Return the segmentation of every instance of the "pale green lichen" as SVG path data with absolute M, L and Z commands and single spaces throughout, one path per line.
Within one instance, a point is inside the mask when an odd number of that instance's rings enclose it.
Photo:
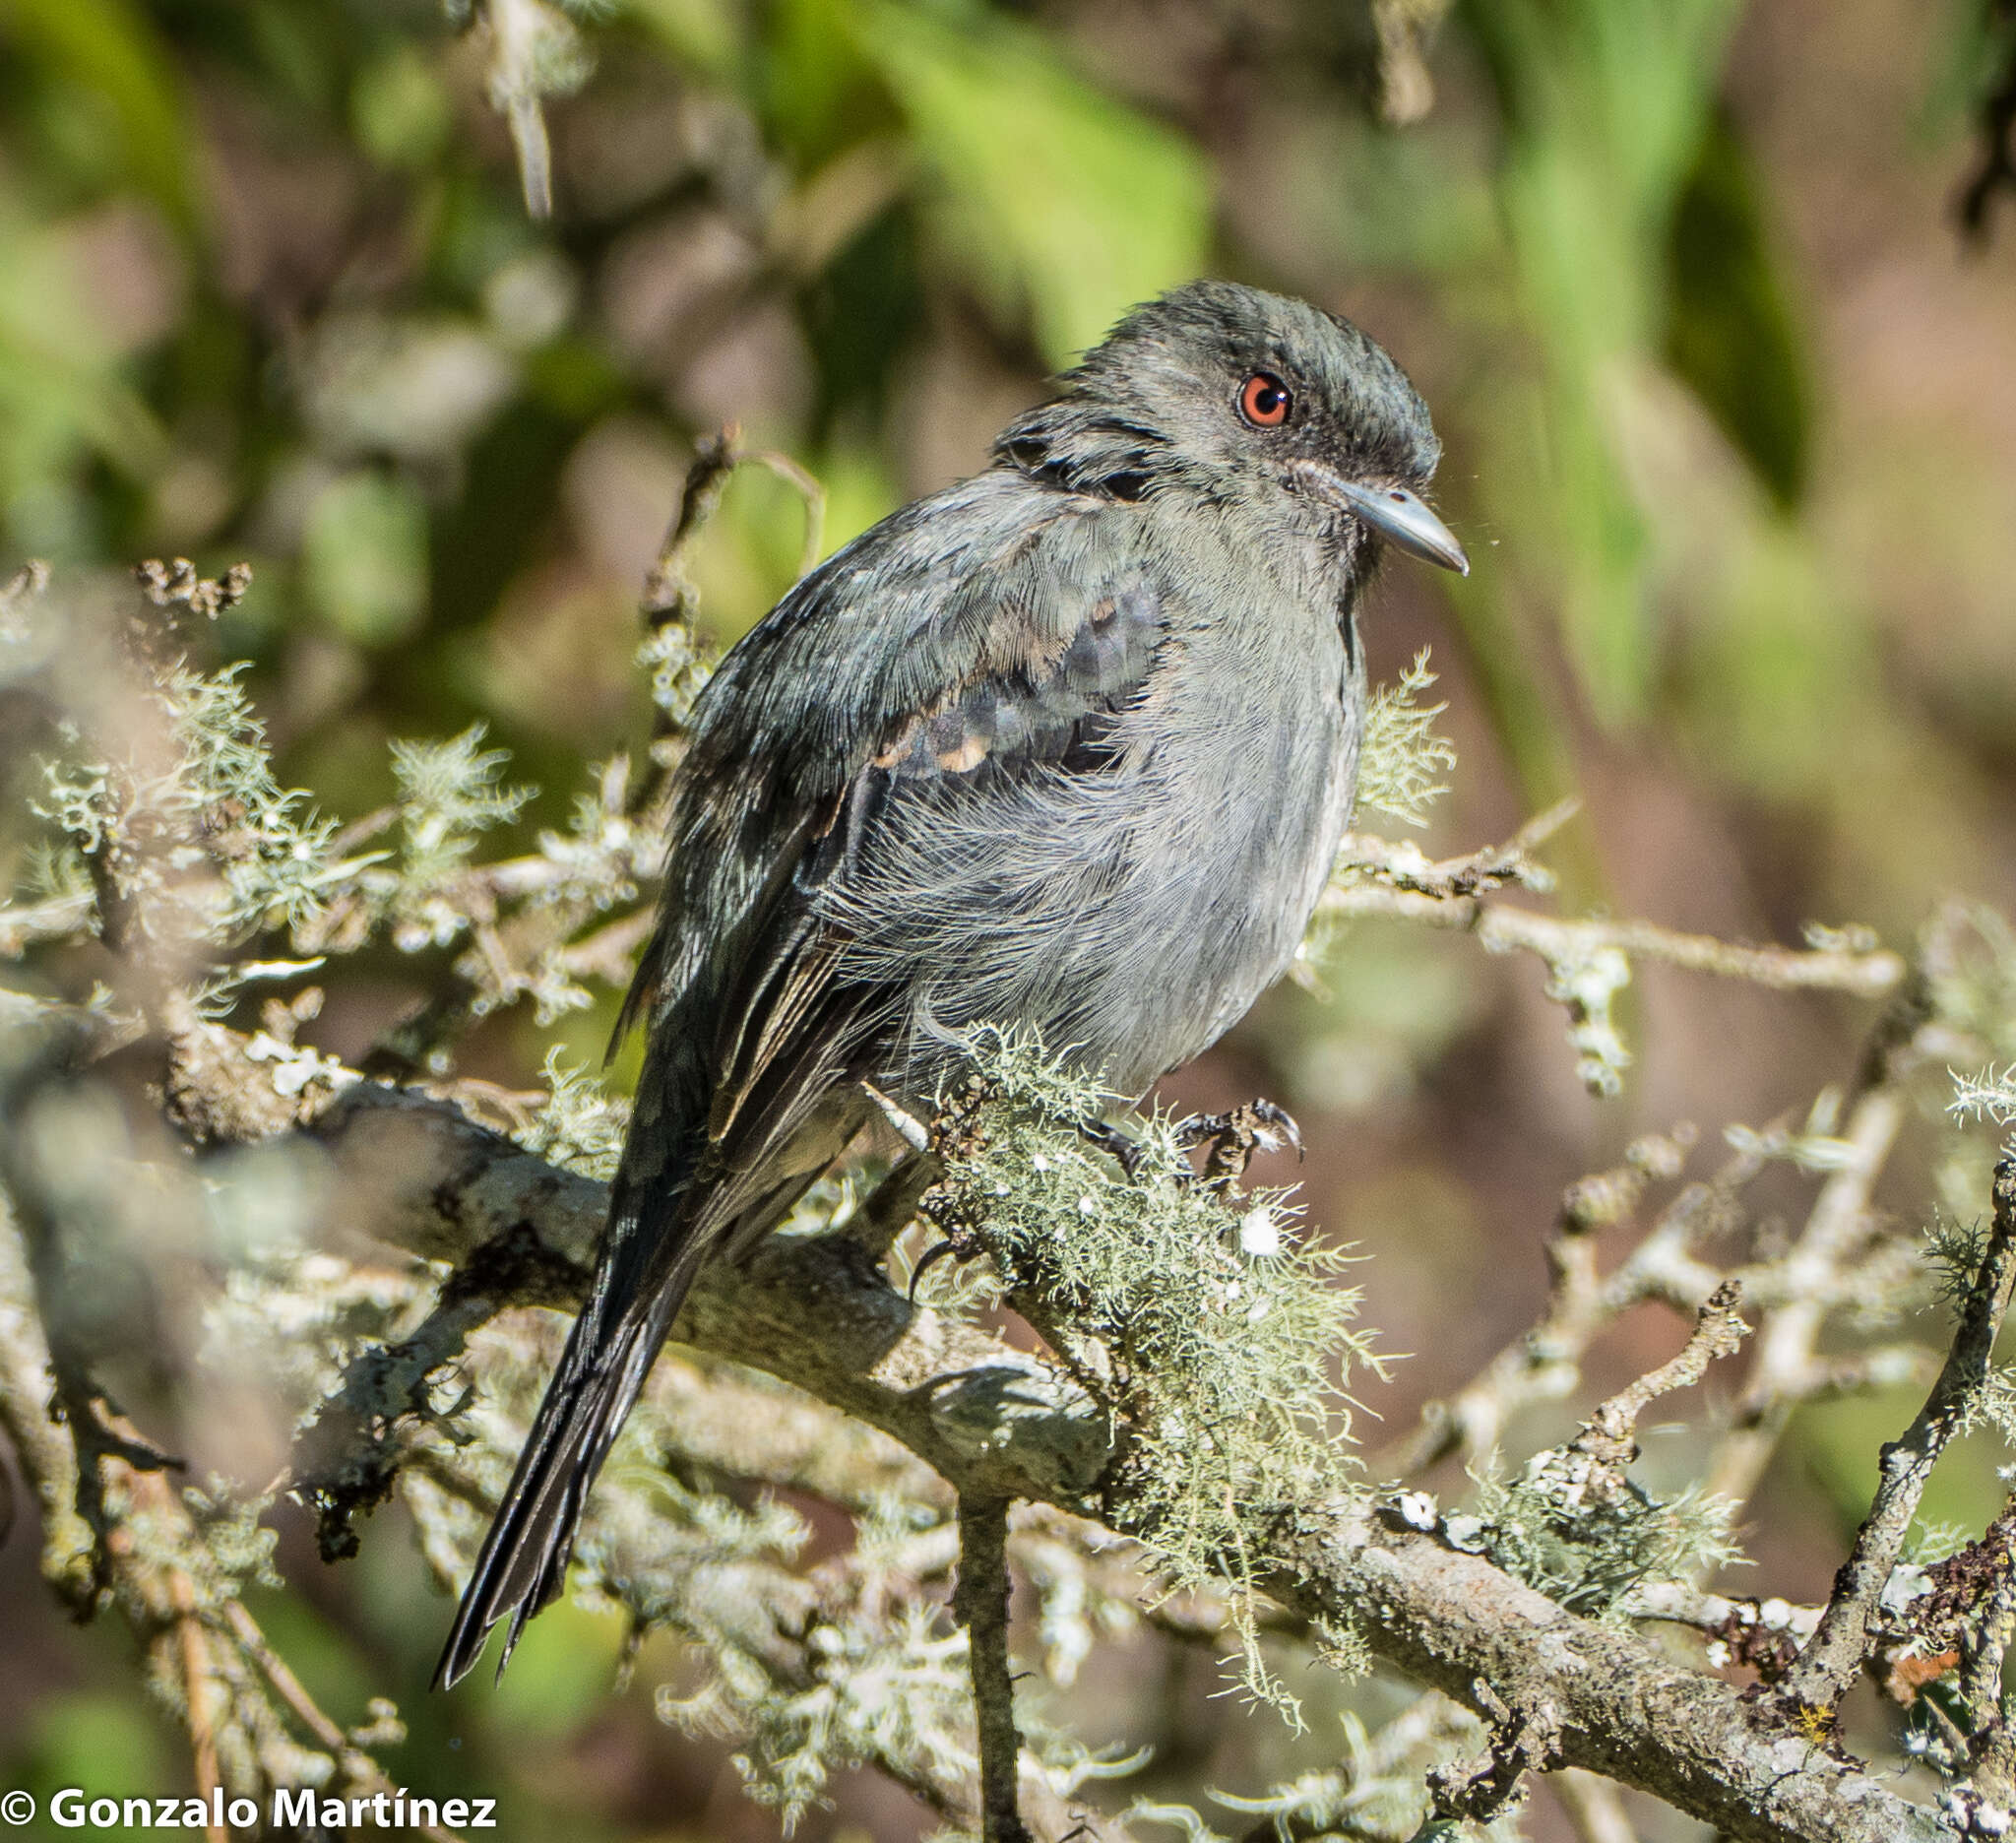
M 1732 1505 L 1691 1488 L 1664 1500 L 1569 1448 L 1552 1448 L 1533 1456 L 1516 1479 L 1504 1478 L 1494 1458 L 1480 1469 L 1475 1513 L 1447 1519 L 1457 1546 L 1484 1555 L 1497 1565 L 1573 1611 L 1598 1620 L 1619 1618 L 1627 1595 L 1639 1585 L 1704 1576 L 1742 1557 L 1731 1532 Z
M 1351 1255 L 1296 1233 L 1298 1213 L 1282 1190 L 1241 1195 L 1198 1181 L 1170 1118 L 1127 1120 L 1137 1148 L 1132 1176 L 1081 1130 L 1115 1102 L 1096 1079 L 1029 1034 L 986 1029 L 969 1043 L 982 1097 L 975 1104 L 952 1103 L 938 1217 L 972 1235 L 1000 1271 L 1010 1299 L 1034 1320 L 1127 1430 L 1128 1499 L 1136 1506 L 1134 1533 L 1151 1546 L 1172 1588 L 1192 1589 L 1229 1580 L 1244 1686 L 1293 1717 L 1295 1705 L 1265 1666 L 1250 1596 L 1269 1562 L 1264 1532 L 1272 1517 L 1348 1498 L 1361 1489 L 1350 1442 L 1349 1370 L 1377 1364 L 1368 1334 L 1354 1323 L 1358 1292 L 1338 1283 Z
M 1432 805 L 1449 790 L 1439 777 L 1454 769 L 1458 760 L 1454 745 L 1434 729 L 1435 720 L 1447 709 L 1446 701 L 1423 706 L 1419 698 L 1436 682 L 1437 674 L 1429 668 L 1429 651 L 1422 649 L 1394 684 L 1377 686 L 1368 703 L 1358 768 L 1357 800 L 1410 826 L 1425 826 Z

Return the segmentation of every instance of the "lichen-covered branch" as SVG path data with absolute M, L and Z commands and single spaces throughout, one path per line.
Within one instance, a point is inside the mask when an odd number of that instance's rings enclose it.
M 1571 1445 L 1571 1450 L 1587 1455 L 1599 1464 L 1620 1468 L 1637 1457 L 1636 1426 L 1639 1416 L 1656 1398 L 1699 1383 L 1711 1362 L 1733 1354 L 1749 1330 L 1738 1314 L 1741 1293 L 1740 1283 L 1732 1279 L 1724 1282 L 1701 1307 L 1696 1326 L 1680 1353 L 1602 1403 Z
M 1523 952 L 1537 957 L 1547 970 L 1546 994 L 1566 1010 L 1579 1077 L 1593 1093 L 1614 1096 L 1632 1059 L 1613 1015 L 1616 998 L 1629 983 L 1633 960 L 1649 960 L 1775 989 L 1839 991 L 1878 999 L 1896 991 L 1907 976 L 1907 962 L 1861 930 L 1810 928 L 1805 948 L 1744 944 L 1676 931 L 1646 921 L 1557 917 L 1496 899 L 1492 893 L 1515 886 L 1544 892 L 1553 882 L 1533 852 L 1576 810 L 1569 801 L 1537 818 L 1506 844 L 1435 864 L 1412 845 L 1347 837 L 1317 916 L 1330 923 L 1383 918 L 1471 934 L 1489 953 Z
M 1629 1634 L 1577 1618 L 1490 1564 L 1372 1510 L 1249 1511 L 1263 1588 L 1300 1618 L 1362 1629 L 1376 1650 L 1424 1682 L 1468 1702 L 1480 1679 L 1511 1706 L 1551 1698 L 1560 1716 L 1562 1758 L 1656 1793 L 1747 1843 L 1828 1838 L 1844 1843 L 1910 1843 L 1943 1836 L 1940 1820 L 1788 1730 L 1764 1725 L 1729 1686 L 1671 1663 Z M 1112 1426 L 1052 1364 L 905 1301 L 842 1237 L 773 1239 L 739 1272 L 710 1276 L 680 1327 L 682 1337 L 770 1370 L 900 1439 L 963 1491 L 1026 1496 L 1129 1529 L 1130 1508 L 1112 1474 Z M 581 1260 L 600 1221 L 601 1187 L 546 1166 L 441 1103 L 358 1083 L 328 1107 L 310 1130 L 335 1168 L 348 1225 L 433 1258 L 455 1261 L 523 1225 L 559 1257 Z
M 1693 1130 L 1649 1136 L 1563 1200 L 1546 1313 L 1396 1455 L 1402 1470 L 1492 1450 L 1519 1410 L 1577 1388 L 1592 1343 L 1637 1303 L 1660 1302 L 1698 1320 L 1682 1354 L 1596 1408 L 1580 1435 L 1505 1479 L 1480 1467 L 1475 1515 L 1373 1490 L 1347 1445 L 1349 1366 L 1378 1363 L 1333 1250 L 1302 1235 L 1285 1196 L 1238 1193 L 1265 1109 L 1228 1113 L 1201 1177 L 1192 1131 L 1161 1119 L 1098 1128 L 1110 1098 L 1032 1045 L 980 1032 L 973 1085 L 907 1133 L 914 1149 L 856 1204 L 846 1180 L 815 1191 L 788 1230 L 701 1281 L 582 1528 L 576 1583 L 647 1631 L 674 1631 L 717 1668 L 703 1710 L 667 1713 L 742 1736 L 750 1794 L 793 1818 L 846 1760 L 871 1763 L 950 1822 L 997 1836 L 1124 1835 L 1075 1798 L 1080 1781 L 1125 1765 L 1071 1751 L 1037 1721 L 1019 1745 L 1006 1648 L 1007 1555 L 1040 1603 L 1043 1653 L 1061 1682 L 1092 1643 L 1086 1606 L 1239 1651 L 1248 1687 L 1294 1712 L 1269 1652 L 1287 1638 L 1345 1668 L 1377 1654 L 1482 1717 L 1408 1767 L 1444 1815 L 1495 1818 L 1537 1771 L 1575 1768 L 1647 1789 L 1739 1839 L 1929 1839 L 1945 1830 L 1794 1717 L 1660 1653 L 1629 1621 L 1690 1625 L 1722 1660 L 1784 1676 L 1805 1616 L 1704 1596 L 1691 1583 L 1728 1551 L 1729 1504 L 1652 1497 L 1629 1476 L 1639 1413 L 1734 1345 L 1736 1297 L 1762 1316 L 1755 1357 L 1714 1478 L 1745 1494 L 1798 1400 L 1904 1374 L 1918 1359 L 1901 1344 L 1822 1353 L 1841 1315 L 1896 1292 L 1910 1252 L 1869 1202 L 1911 1107 L 1913 1069 L 1969 1052 L 1951 944 L 1935 928 L 1911 964 L 1852 932 L 1763 948 L 1508 906 L 1499 892 L 1548 887 L 1535 854 L 1565 808 L 1494 848 L 1435 863 L 1406 845 L 1348 840 L 1329 914 L 1401 916 L 1542 958 L 1592 1085 L 1612 1085 L 1627 1058 L 1610 1010 L 1635 955 L 1778 987 L 1890 998 L 1846 1102 L 1823 1097 L 1803 1122 L 1735 1129 L 1722 1171 L 1673 1194 L 1615 1260 L 1607 1252 L 1686 1171 Z M 199 1780 L 376 1783 L 365 1741 L 323 1717 L 247 1621 L 235 1589 L 262 1554 L 239 1512 L 179 1492 L 93 1385 L 90 1339 L 67 1340 L 62 1246 L 120 1215 L 111 1187 L 47 1185 L 37 1109 L 125 1105 L 148 1122 L 121 1171 L 220 1210 L 248 1181 L 299 1192 L 318 1243 L 235 1264 L 209 1328 L 266 1340 L 305 1429 L 282 1485 L 315 1507 L 327 1556 L 347 1553 L 373 1504 L 402 1488 L 440 1576 L 464 1571 L 555 1353 L 555 1321 L 587 1284 L 623 1111 L 556 1063 L 525 1094 L 453 1076 L 441 1052 L 478 1011 L 531 995 L 545 1014 L 586 1000 L 580 978 L 621 983 L 645 935 L 659 803 L 700 680 L 685 550 L 736 454 L 727 436 L 702 451 L 642 610 L 659 720 L 648 772 L 601 768 L 569 835 L 482 863 L 475 840 L 524 803 L 477 733 L 398 750 L 401 801 L 346 829 L 280 788 L 233 673 L 204 675 L 145 627 L 118 658 L 155 736 L 86 736 L 50 779 L 72 883 L 0 915 L 0 943 L 89 936 L 113 997 L 83 1006 L 9 996 L 1 1162 L 12 1301 L 0 1312 L 0 1421 L 44 1510 L 49 1577 L 83 1609 L 113 1588 L 189 1733 Z M 1897 1683 L 1958 1667 L 1975 1725 L 1938 1762 L 1988 1812 L 2002 1772 L 1985 1704 L 2016 1598 L 2001 1525 L 1924 1576 L 1915 1619 L 1838 1640 L 1852 1675 L 1876 1647 Z M 297 1036 L 322 1000 L 300 978 L 378 935 L 436 958 L 432 998 L 359 1069 Z M 1725 1258 L 1753 1179 L 1785 1166 L 1820 1178 L 1804 1227 Z M 811 1493 L 853 1517 L 850 1555 L 801 1565 L 804 1526 L 785 1500 L 724 1480 Z M 243 586 L 173 564 L 147 576 L 155 602 L 202 614 Z M 1345 1775 L 1247 1804 L 1309 1829 Z M 1044 1341 L 1034 1353 L 987 1332 L 968 1309 L 978 1298 L 1010 1304 Z M 1421 664 L 1384 707 L 1393 735 L 1425 735 Z M 1444 757 L 1418 749 L 1384 794 L 1405 819 Z M 248 986 L 285 984 L 252 1030 L 227 1025 Z M 1976 1108 L 2002 1118 L 1991 1059 Z M 962 1265 L 933 1265 L 926 1225 Z M 1591 1791 L 1584 1828 L 1616 1814 Z
M 1694 1141 L 1691 1127 L 1636 1140 L 1619 1166 L 1570 1185 L 1546 1249 L 1552 1283 L 1543 1316 L 1450 1398 L 1425 1405 L 1418 1426 L 1380 1456 L 1381 1469 L 1407 1477 L 1456 1453 L 1472 1464 L 1498 1446 L 1511 1420 L 1531 1405 L 1560 1399 L 1579 1383 L 1583 1358 L 1597 1338 L 1631 1307 L 1652 1300 L 1694 1315 L 1723 1284 L 1733 1281 L 1761 1321 L 1745 1386 L 1710 1468 L 1707 1493 L 1740 1503 L 1755 1486 L 1794 1407 L 1818 1395 L 1913 1378 L 1925 1361 L 1916 1348 L 1895 1346 L 1826 1358 L 1817 1350 L 1821 1329 L 1844 1306 L 1889 1294 L 1908 1283 L 1913 1254 L 1903 1243 L 1875 1239 L 1867 1201 L 1909 1112 L 1902 1085 L 1926 1052 L 1919 1045 L 1927 1021 L 1922 996 L 1907 987 L 1879 1019 L 1860 1063 L 1861 1088 L 1838 1129 L 1829 1118 L 1732 1135 L 1732 1153 L 1712 1176 L 1683 1186 L 1606 1272 L 1600 1261 L 1603 1240 L 1628 1229 L 1654 1188 L 1678 1178 Z M 1740 1220 L 1742 1192 L 1768 1170 L 1783 1164 L 1825 1174 L 1805 1223 L 1790 1244 L 1766 1257 L 1724 1266 L 1702 1252 Z
M 1898 987 L 1905 972 L 1904 957 L 1878 946 L 1749 946 L 1706 933 L 1684 933 L 1653 922 L 1549 916 L 1486 901 L 1471 893 L 1441 893 L 1380 883 L 1348 883 L 1322 896 L 1322 914 L 1347 921 L 1379 916 L 1476 934 L 1488 954 L 1523 952 L 1561 965 L 1610 951 L 1783 992 L 1847 992 L 1856 998 L 1884 998 Z
M 0 1209 L 0 1426 L 42 1511 L 42 1573 L 80 1618 L 115 1605 L 140 1644 L 149 1681 L 189 1729 L 196 1784 L 263 1802 L 273 1787 L 315 1788 L 346 1796 L 396 1795 L 399 1789 L 373 1759 L 371 1748 L 398 1744 L 405 1734 L 390 1703 L 374 1700 L 366 1721 L 346 1731 L 324 1712 L 270 1648 L 239 1595 L 248 1578 L 277 1584 L 270 1570 L 271 1535 L 257 1528 L 261 1503 L 239 1504 L 179 1490 L 162 1471 L 134 1465 L 122 1448 L 145 1449 L 114 1426 L 121 1449 L 103 1449 L 68 1436 L 46 1411 L 50 1361 L 19 1234 Z M 458 1843 L 452 1832 L 426 1826 L 433 1843 Z M 90 1493 L 79 1489 L 86 1466 L 95 1481 Z
M 1987 1379 L 1992 1349 L 2016 1279 L 2016 1160 L 2003 1160 L 1995 1173 L 1992 1221 L 1978 1271 L 1966 1285 L 1959 1324 L 1949 1354 L 1922 1409 L 1899 1439 L 1884 1446 L 1876 1497 L 1839 1573 L 1815 1633 L 1780 1687 L 1788 1701 L 1830 1709 L 1855 1679 L 1867 1655 L 1882 1593 L 1895 1567 L 1932 1469 L 1945 1446 L 1976 1410 Z

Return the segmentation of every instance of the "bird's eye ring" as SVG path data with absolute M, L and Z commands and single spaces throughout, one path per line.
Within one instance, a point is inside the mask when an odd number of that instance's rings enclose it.
M 1238 398 L 1239 413 L 1249 425 L 1263 429 L 1279 428 L 1286 422 L 1292 404 L 1292 395 L 1280 378 L 1264 370 L 1250 375 L 1241 387 Z

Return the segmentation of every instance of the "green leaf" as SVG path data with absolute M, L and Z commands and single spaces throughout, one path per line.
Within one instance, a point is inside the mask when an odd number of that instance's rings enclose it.
M 1670 298 L 1666 355 L 1675 371 L 1689 384 L 1781 505 L 1791 509 L 1804 492 L 1809 463 L 1812 390 L 1803 346 L 1769 240 L 1754 160 L 1731 122 L 1723 115 L 1710 123 L 1674 212 L 1668 246 Z
M 938 184 L 943 226 L 998 315 L 1011 322 L 1027 314 L 1045 359 L 1061 366 L 1098 341 L 1124 309 L 1197 274 L 1206 263 L 1211 196 L 1205 164 L 1188 141 L 1098 91 L 1064 67 L 1038 36 L 1005 21 L 876 3 L 859 12 L 857 40 L 894 95 Z

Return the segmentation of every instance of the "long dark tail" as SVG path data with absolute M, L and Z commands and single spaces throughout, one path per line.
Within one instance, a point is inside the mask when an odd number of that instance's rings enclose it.
M 718 1251 L 735 1248 L 782 1219 L 853 1131 L 856 1115 L 842 1121 L 836 1145 L 761 1188 L 671 1175 L 662 1167 L 618 1176 L 609 1228 L 590 1297 L 573 1329 L 469 1581 L 433 1680 L 437 1688 L 449 1687 L 474 1664 L 493 1626 L 509 1613 L 511 1621 L 497 1667 L 500 1675 L 528 1621 L 559 1595 L 590 1489 L 646 1382 L 695 1278 Z
M 500 1676 L 528 1621 L 558 1597 L 588 1494 L 645 1382 L 710 1243 L 693 1190 L 696 1157 L 686 1150 L 696 1110 L 704 1115 L 709 1088 L 695 1062 L 706 1035 L 672 1023 L 652 1038 L 638 1085 L 634 1121 L 651 1125 L 627 1137 L 592 1283 L 463 1594 L 433 1680 L 436 1689 L 451 1686 L 473 1666 L 496 1622 L 512 1615 L 497 1668 Z M 669 935 L 661 928 L 644 954 L 608 1049 L 610 1056 L 658 992 Z
M 647 1378 L 701 1262 L 702 1247 L 688 1246 L 670 1270 L 640 1296 L 613 1298 L 616 1263 L 605 1262 L 588 1305 L 578 1317 L 465 1591 L 435 1674 L 435 1687 L 449 1687 L 475 1663 L 493 1626 L 509 1613 L 512 1619 L 497 1668 L 500 1675 L 529 1620 L 559 1595 L 588 1493 Z
M 716 1252 L 734 1252 L 780 1221 L 854 1133 L 868 1105 L 850 1085 L 823 1112 L 863 1035 L 880 1015 L 881 994 L 872 988 L 849 989 L 808 1010 L 801 996 L 776 1001 L 770 971 L 820 945 L 808 922 L 775 957 L 760 962 L 766 1019 L 781 1015 L 796 1025 L 778 1042 L 768 1021 L 752 1040 L 752 1066 L 738 1071 L 733 1104 L 723 1120 L 719 1087 L 691 1063 L 707 1039 L 662 1017 L 657 1022 L 594 1281 L 464 1594 L 434 1679 L 437 1688 L 451 1685 L 474 1664 L 493 1625 L 511 1614 L 499 1673 L 529 1620 L 559 1594 L 589 1491 L 645 1383 L 695 1277 Z M 827 962 L 820 960 L 808 989 L 819 993 Z

